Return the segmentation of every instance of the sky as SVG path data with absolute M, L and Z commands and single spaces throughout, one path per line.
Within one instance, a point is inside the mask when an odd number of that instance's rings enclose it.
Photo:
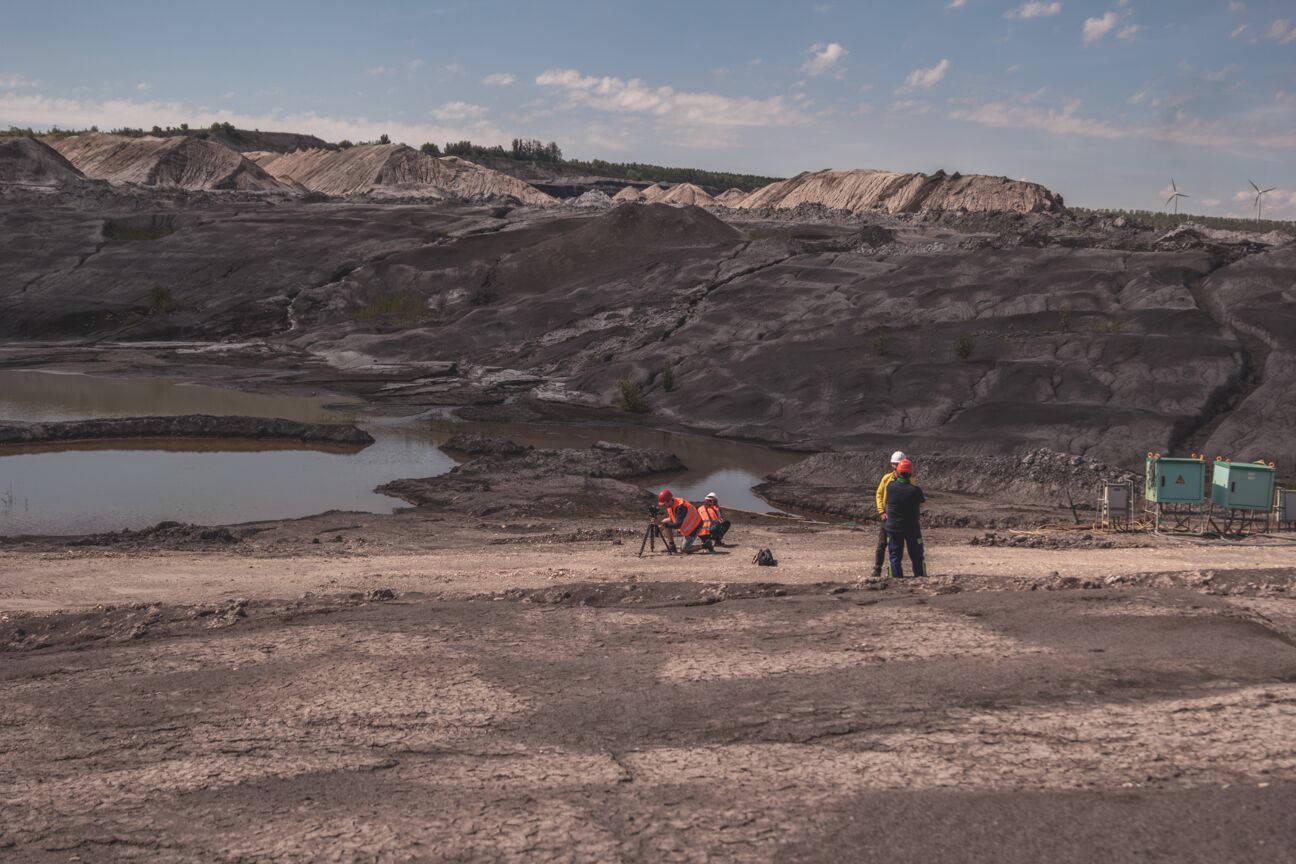
M 1186 195 L 1180 209 L 1216 215 L 1254 215 L 1250 182 L 1279 188 L 1264 198 L 1264 215 L 1296 220 L 1296 0 L 915 0 L 879 2 L 584 1 L 334 2 L 96 2 L 0 0 L 0 125 L 67 128 L 232 123 L 241 127 L 314 133 L 328 140 L 390 138 L 413 145 L 462 139 L 506 145 L 514 136 L 557 141 L 568 157 L 644 162 L 780 176 L 829 167 L 998 174 L 1042 183 L 1079 206 L 1161 209 L 1173 180 Z

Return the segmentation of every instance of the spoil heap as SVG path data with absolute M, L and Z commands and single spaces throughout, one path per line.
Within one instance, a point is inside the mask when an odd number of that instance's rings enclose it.
M 121 183 L 200 190 L 276 191 L 285 188 L 255 163 L 222 145 L 193 137 L 158 138 L 149 136 L 134 138 L 101 133 L 87 133 L 58 140 L 51 146 L 87 177 Z
M 520 180 L 455 157 L 431 157 L 405 145 L 393 144 L 360 145 L 342 150 L 309 149 L 277 156 L 265 154 L 258 157 L 258 163 L 277 179 L 294 181 L 310 191 L 339 196 L 380 192 L 426 195 L 446 194 L 465 198 L 488 197 L 512 197 L 526 204 L 546 204 L 554 201 L 551 197 Z
M 640 200 L 646 203 L 654 203 L 662 200 L 669 191 L 669 187 L 663 184 L 655 184 L 648 187 L 642 191 Z
M 27 137 L 19 137 L 0 144 L 0 182 L 47 186 L 74 184 L 84 180 L 84 175 L 60 154 L 43 142 Z
M 729 207 L 737 207 L 743 200 L 747 198 L 748 193 L 738 188 L 731 188 L 715 197 L 714 202 L 719 205 Z
M 741 209 L 791 209 L 803 204 L 816 204 L 835 209 L 856 212 L 881 210 L 892 213 L 943 210 L 1042 212 L 1059 212 L 1065 209 L 1062 198 L 1039 184 L 984 175 L 902 173 L 858 169 L 846 171 L 829 170 L 809 172 L 758 189 L 735 206 Z
M 636 187 L 627 185 L 616 194 L 612 199 L 614 203 L 637 202 L 642 201 L 644 197 L 643 193 Z
M 715 200 L 701 188 L 691 183 L 681 183 L 671 187 L 662 195 L 654 200 L 660 203 L 700 206 L 714 204 Z

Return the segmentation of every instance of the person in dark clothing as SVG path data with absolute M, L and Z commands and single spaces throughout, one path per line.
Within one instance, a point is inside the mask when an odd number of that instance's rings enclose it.
M 896 466 L 903 460 L 909 457 L 902 451 L 895 451 L 892 455 L 890 461 L 891 470 L 882 477 L 876 489 L 875 495 L 879 526 L 872 579 L 877 580 L 881 578 L 883 565 L 887 555 L 889 546 L 889 540 L 886 528 L 886 489 L 895 477 Z
M 912 482 L 912 463 L 906 458 L 897 465 L 895 477 L 887 487 L 885 525 L 888 537 L 890 575 L 895 578 L 904 578 L 902 567 L 903 554 L 907 547 L 915 577 L 926 576 L 920 522 L 920 509 L 925 497 L 921 489 Z

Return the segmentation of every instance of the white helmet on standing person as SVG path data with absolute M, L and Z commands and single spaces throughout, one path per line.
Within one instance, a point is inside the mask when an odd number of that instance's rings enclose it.
M 908 458 L 906 454 L 902 451 L 897 450 L 892 455 L 890 461 L 893 466 Z

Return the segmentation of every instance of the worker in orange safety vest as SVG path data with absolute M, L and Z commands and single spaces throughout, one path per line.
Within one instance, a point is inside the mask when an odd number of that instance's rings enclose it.
M 658 497 L 658 502 L 666 511 L 661 521 L 661 528 L 667 542 L 674 546 L 675 533 L 684 539 L 681 551 L 687 553 L 698 551 L 694 546 L 700 541 L 702 548 L 709 552 L 713 547 L 701 515 L 696 507 L 686 499 L 674 496 L 669 490 L 663 490 Z

